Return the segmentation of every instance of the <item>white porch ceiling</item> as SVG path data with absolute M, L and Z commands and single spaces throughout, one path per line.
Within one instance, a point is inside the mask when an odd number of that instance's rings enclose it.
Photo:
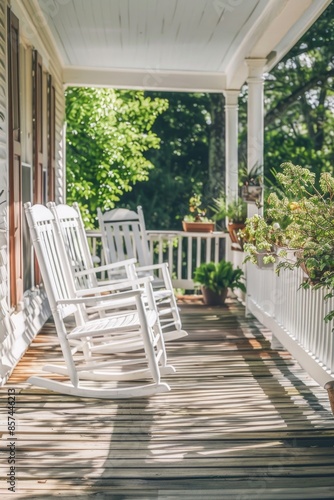
M 266 69 L 273 67 L 303 34 L 332 0 L 50 0 L 32 0 L 34 6 L 45 19 L 49 33 L 64 69 L 64 85 L 108 85 L 122 88 L 144 88 L 148 89 L 221 91 L 225 89 L 240 89 L 247 77 L 246 58 L 257 58 L 267 60 Z

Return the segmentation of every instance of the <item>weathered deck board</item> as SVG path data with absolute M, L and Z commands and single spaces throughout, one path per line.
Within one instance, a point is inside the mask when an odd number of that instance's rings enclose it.
M 0 390 L 2 444 L 2 451 L 6 458 L 7 428 L 7 388 L 16 388 L 17 493 L 7 492 L 5 478 L 9 468 L 5 460 L 2 465 L 0 491 L 10 498 L 47 499 L 55 497 L 89 499 L 198 499 L 259 500 L 312 499 L 317 500 L 334 498 L 334 419 L 331 413 L 326 391 L 315 383 L 286 351 L 275 351 L 270 348 L 270 333 L 254 320 L 245 318 L 243 306 L 231 300 L 226 308 L 210 308 L 199 305 L 181 305 L 184 326 L 190 337 L 167 344 L 169 360 L 176 367 L 177 373 L 165 378 L 172 388 L 171 392 L 149 398 L 113 401 L 78 398 L 51 393 L 28 385 L 25 381 L 30 374 L 42 374 L 42 364 L 60 359 L 52 322 L 46 325 L 14 372 L 7 386 Z

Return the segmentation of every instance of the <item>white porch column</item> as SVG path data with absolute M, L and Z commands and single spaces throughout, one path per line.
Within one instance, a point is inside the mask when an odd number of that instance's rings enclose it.
M 248 98 L 247 137 L 247 167 L 249 172 L 255 165 L 260 165 L 263 167 L 264 132 L 264 100 L 263 83 L 264 79 L 263 75 L 266 59 L 258 58 L 254 59 L 245 59 L 248 66 L 249 74 L 247 81 L 248 85 Z M 252 216 L 256 213 L 262 213 L 263 209 L 258 209 L 255 204 L 248 204 L 248 216 Z
M 237 199 L 238 195 L 238 98 L 240 91 L 238 90 L 224 90 L 225 102 L 225 147 L 226 169 L 226 188 L 225 188 L 227 203 L 229 203 Z
M 225 183 L 226 181 L 225 188 L 226 201 L 228 204 L 238 199 L 238 98 L 240 91 L 236 90 L 224 90 L 225 104 Z M 229 238 L 227 238 L 226 253 L 226 259 L 234 264 L 234 267 L 240 263 L 235 262 L 236 254 L 241 253 L 239 252 L 232 251 Z

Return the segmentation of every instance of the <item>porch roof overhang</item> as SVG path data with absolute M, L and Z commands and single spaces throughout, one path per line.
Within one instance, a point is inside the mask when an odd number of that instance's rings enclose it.
M 27 5 L 34 11 L 38 26 L 48 38 L 63 69 L 63 82 L 65 86 L 102 86 L 107 87 L 155 90 L 220 92 L 229 89 L 240 89 L 247 79 L 248 73 L 247 59 L 258 59 L 264 62 L 264 71 L 270 71 L 315 21 L 332 0 L 71 0 L 50 2 L 46 0 L 29 0 Z

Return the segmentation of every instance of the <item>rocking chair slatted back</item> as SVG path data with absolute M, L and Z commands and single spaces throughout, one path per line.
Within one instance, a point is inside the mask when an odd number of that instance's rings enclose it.
M 32 206 L 27 205 L 26 210 L 26 214 L 32 237 L 32 239 L 46 289 L 51 292 L 48 296 L 52 312 L 56 311 L 64 318 L 74 312 L 78 313 L 80 319 L 82 314 L 77 310 L 81 309 L 76 305 L 57 305 L 57 300 L 69 298 L 75 293 L 75 289 L 67 279 L 66 277 L 72 273 L 66 257 L 58 246 L 57 239 L 56 229 L 53 224 L 54 218 L 46 207 L 39 205 Z
M 85 229 L 78 204 L 74 203 L 72 207 L 65 204 L 61 204 L 57 205 L 53 202 L 49 202 L 47 205 L 55 217 L 55 222 L 58 226 L 62 234 L 67 254 L 68 254 L 77 289 L 85 289 L 98 287 L 102 283 L 97 279 L 97 274 L 102 268 L 94 266 Z M 103 270 L 108 272 L 109 279 L 112 280 L 116 278 L 124 278 L 134 280 L 138 277 L 135 270 L 135 259 L 126 259 L 115 264 L 103 266 Z
M 74 203 L 72 207 L 68 205 L 62 204 L 56 205 L 53 201 L 47 205 L 55 217 L 55 219 L 61 229 L 67 253 L 70 259 L 71 266 L 75 279 L 77 288 L 81 289 L 83 288 L 98 287 L 98 281 L 94 273 L 82 275 L 79 272 L 89 269 L 93 269 L 94 266 L 80 212 L 77 203 Z
M 138 206 L 138 213 L 127 209 L 119 208 L 102 213 L 98 208 L 98 217 L 100 228 L 102 233 L 103 249 L 105 256 L 106 262 L 115 262 L 129 258 L 136 258 L 140 266 L 147 266 L 152 264 L 151 254 L 150 254 L 142 208 Z

